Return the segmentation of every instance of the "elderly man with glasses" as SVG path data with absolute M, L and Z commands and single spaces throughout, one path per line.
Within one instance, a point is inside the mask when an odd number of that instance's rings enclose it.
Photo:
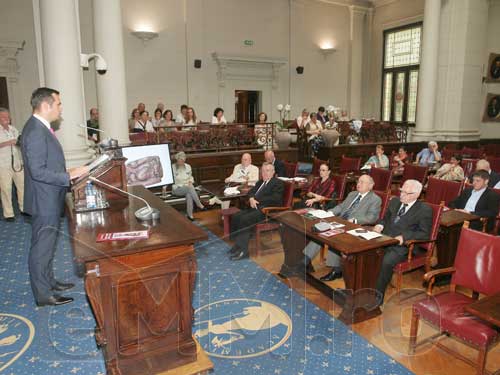
M 372 230 L 393 237 L 399 241 L 398 245 L 389 246 L 384 249 L 384 256 L 380 272 L 377 279 L 376 288 L 379 293 L 379 305 L 383 303 L 385 291 L 392 277 L 394 266 L 407 258 L 408 249 L 405 243 L 409 240 L 425 240 L 429 239 L 431 231 L 433 214 L 432 208 L 422 201 L 417 200 L 422 190 L 422 184 L 415 180 L 406 180 L 400 190 L 400 195 L 399 199 L 395 198 L 390 201 L 389 206 L 384 216 Z

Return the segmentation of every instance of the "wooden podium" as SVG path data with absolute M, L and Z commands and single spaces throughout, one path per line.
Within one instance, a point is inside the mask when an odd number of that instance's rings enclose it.
M 151 206 L 160 210 L 160 222 L 150 223 L 150 238 L 141 240 L 104 242 L 96 243 L 97 233 L 142 230 L 147 228 L 135 218 L 134 212 L 145 204 L 136 198 L 118 196 L 111 201 L 108 209 L 100 211 L 76 213 L 73 208 L 75 201 L 71 197 L 67 201 L 67 212 L 75 262 L 85 270 L 85 289 L 97 322 L 95 334 L 97 344 L 103 351 L 108 374 L 152 374 L 170 370 L 197 360 L 197 347 L 192 335 L 193 308 L 191 304 L 197 267 L 194 249 L 195 242 L 207 239 L 207 234 L 143 187 L 129 187 L 129 191 L 145 199 Z

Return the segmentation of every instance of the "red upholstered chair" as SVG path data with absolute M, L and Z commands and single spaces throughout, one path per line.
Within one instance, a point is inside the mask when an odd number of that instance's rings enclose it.
M 426 166 L 421 166 L 410 164 L 406 164 L 403 170 L 403 174 L 401 180 L 401 187 L 407 179 L 413 179 L 418 181 L 425 185 L 426 177 L 427 179 L 428 167 Z M 399 190 L 393 190 L 392 193 L 394 195 L 399 196 Z
M 431 177 L 429 177 L 427 187 L 425 194 L 425 202 L 433 204 L 440 204 L 443 200 L 446 206 L 454 199 L 460 195 L 464 187 L 465 181 L 458 182 L 452 181 L 447 181 Z
M 324 164 L 328 165 L 329 167 L 329 160 L 322 160 L 315 157 L 313 159 L 313 163 L 312 174 L 314 177 L 318 177 L 320 176 L 319 171 L 321 165 Z
M 490 164 L 490 168 L 497 173 L 500 173 L 500 157 L 496 157 L 490 156 L 486 158 L 488 159 L 487 160 Z M 500 149 L 500 146 L 498 146 L 499 147 Z
M 467 178 L 472 173 L 475 171 L 477 162 L 480 159 L 475 159 L 465 158 L 463 159 L 462 160 L 461 165 L 464 171 L 464 174 Z
M 458 153 L 460 153 L 461 152 L 455 149 L 451 149 L 446 146 L 446 147 L 442 149 L 441 154 L 442 159 L 442 163 L 445 163 L 450 161 L 451 157 Z
M 427 297 L 414 303 L 412 307 L 412 314 L 409 351 L 413 354 L 417 345 L 417 336 L 419 320 L 422 319 L 439 330 L 438 334 L 421 341 L 418 345 L 435 339 L 444 334 L 457 338 L 462 342 L 479 350 L 477 362 L 475 363 L 446 347 L 438 341 L 434 342 L 437 346 L 476 367 L 476 374 L 484 374 L 487 353 L 489 349 L 499 341 L 499 331 L 486 323 L 466 313 L 464 308 L 478 299 L 479 293 L 488 296 L 500 292 L 500 237 L 468 229 L 467 221 L 461 231 L 455 262 L 453 267 L 428 272 L 424 277 L 428 284 Z M 432 296 L 432 289 L 436 275 L 452 274 L 450 290 Z M 457 286 L 472 290 L 472 298 L 457 290 Z
M 499 211 L 497 214 L 493 231 L 490 233 L 496 235 L 500 235 L 500 208 L 499 206 Z M 500 189 L 493 189 L 496 193 L 500 195 Z
M 461 154 L 470 158 L 474 158 L 479 159 L 483 157 L 484 155 L 484 153 L 483 149 L 477 149 L 473 148 L 463 147 L 462 151 L 461 149 Z
M 269 218 L 269 214 L 284 211 L 290 210 L 292 208 L 293 202 L 294 183 L 289 181 L 285 181 L 285 186 L 283 196 L 283 202 L 282 206 L 276 207 L 267 207 L 262 209 L 262 212 L 266 215 L 266 219 L 262 222 L 255 225 L 255 233 L 256 243 L 255 252 L 250 254 L 254 256 L 259 256 L 261 249 L 261 233 L 278 229 L 280 224 L 274 221 Z
M 388 207 L 389 202 L 391 198 L 391 194 L 390 190 L 382 191 L 374 190 L 373 192 L 378 195 L 381 199 L 382 201 L 381 206 L 381 210 L 379 215 L 379 219 L 383 218 Z
M 380 168 L 373 168 L 370 170 L 370 174 L 374 181 L 374 185 L 373 190 L 384 191 L 390 190 L 392 182 L 392 178 L 393 174 L 391 170 Z
M 361 158 L 353 158 L 345 157 L 343 154 L 341 160 L 340 164 L 339 171 L 340 174 L 352 172 L 357 172 L 360 170 L 361 166 Z
M 285 165 L 286 177 L 291 178 L 297 177 L 298 163 L 289 162 L 285 161 L 284 164 Z
M 433 209 L 433 217 L 430 237 L 429 240 L 408 240 L 405 244 L 408 248 L 408 256 L 406 260 L 397 264 L 393 270 L 396 275 L 396 292 L 399 298 L 402 283 L 403 273 L 419 268 L 424 267 L 426 272 L 430 272 L 431 260 L 436 242 L 440 224 L 441 216 L 444 206 L 443 204 L 438 205 L 432 204 L 428 204 Z M 413 251 L 416 245 L 426 251 L 413 254 Z
M 345 196 L 347 181 L 347 175 L 345 174 L 339 175 L 335 174 L 331 176 L 335 182 L 335 188 L 336 196 L 335 201 L 340 202 L 344 200 Z
M 500 148 L 498 144 L 494 143 L 490 144 L 486 144 L 484 147 L 484 152 L 486 155 L 493 156 L 500 156 Z

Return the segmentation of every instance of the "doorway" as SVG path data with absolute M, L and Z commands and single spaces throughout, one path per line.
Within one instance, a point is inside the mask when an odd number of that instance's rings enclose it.
M 7 81 L 5 77 L 0 77 L 0 107 L 4 108 L 9 109 L 9 103 L 7 85 Z
M 240 123 L 254 123 L 258 121 L 257 117 L 261 107 L 261 91 L 235 90 L 235 122 Z

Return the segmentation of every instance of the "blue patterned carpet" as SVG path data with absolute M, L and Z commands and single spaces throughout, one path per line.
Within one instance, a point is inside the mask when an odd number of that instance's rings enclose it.
M 365 374 L 370 375 L 411 374 L 411 372 L 383 353 L 347 327 L 294 292 L 276 278 L 249 260 L 231 262 L 226 258 L 227 244 L 209 232 L 209 240 L 198 245 L 197 250 L 199 273 L 193 303 L 196 319 L 193 331 L 215 365 L 214 374 L 253 374 L 257 371 L 263 374 Z M 78 286 L 70 294 L 76 302 L 55 308 L 37 308 L 33 302 L 27 270 L 27 257 L 29 249 L 31 226 L 19 218 L 16 223 L 0 222 L 0 351 L 0 374 L 105 374 L 103 357 L 96 347 L 93 333 L 95 322 L 85 297 L 82 280 L 74 276 L 69 243 L 65 223 L 59 240 L 55 264 L 57 279 L 74 281 Z

